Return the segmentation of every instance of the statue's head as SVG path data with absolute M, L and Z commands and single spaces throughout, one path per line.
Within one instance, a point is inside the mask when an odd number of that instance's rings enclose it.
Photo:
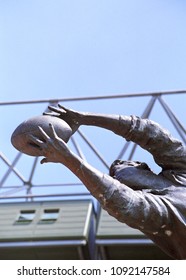
M 147 170 L 151 171 L 150 167 L 145 163 L 143 162 L 135 161 L 131 161 L 127 160 L 129 161 L 119 160 L 115 160 L 112 164 L 109 171 L 110 176 L 114 177 L 114 173 L 116 169 L 122 169 L 132 167 L 142 170 Z
M 133 161 L 115 160 L 112 164 L 109 171 L 109 175 L 121 182 L 132 188 L 138 190 L 136 189 L 148 188 L 149 186 L 149 182 L 152 177 L 157 176 L 158 175 L 154 174 L 146 163 L 137 161 Z

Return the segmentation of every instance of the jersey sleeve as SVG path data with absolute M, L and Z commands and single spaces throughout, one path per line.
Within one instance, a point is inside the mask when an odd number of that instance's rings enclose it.
M 97 197 L 101 205 L 111 216 L 115 217 L 118 221 L 123 222 L 134 228 L 151 233 L 155 232 L 164 225 L 171 223 L 170 215 L 165 203 L 162 201 L 160 197 L 147 192 L 139 191 L 135 191 L 127 186 L 112 178 L 104 174 L 104 178 L 103 180 L 109 187 Z
M 136 116 L 132 116 L 131 127 L 128 131 L 123 134 L 127 141 L 132 141 L 134 142 L 153 155 L 155 162 L 161 167 L 166 170 L 169 169 L 175 169 L 186 170 L 186 148 L 181 141 L 172 137 L 170 133 L 166 129 L 162 128 L 159 124 L 148 119 L 142 119 Z M 122 116 L 120 120 L 121 132 L 122 130 Z

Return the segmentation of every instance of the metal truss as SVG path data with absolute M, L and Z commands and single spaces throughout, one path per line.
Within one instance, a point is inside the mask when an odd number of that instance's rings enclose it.
M 71 176 L 64 167 L 58 167 L 54 164 L 46 169 L 44 176 L 40 169 L 39 158 L 29 157 L 24 155 L 13 148 L 9 140 L 11 132 L 18 125 L 13 117 L 7 136 L 7 118 L 1 118 L 3 138 L 7 137 L 7 141 L 0 140 L 0 202 L 11 201 L 18 201 L 49 200 L 61 197 L 74 197 L 75 199 L 80 196 L 86 196 L 90 194 L 78 179 Z M 175 136 L 186 143 L 186 130 L 182 121 L 178 115 L 184 115 L 185 111 L 184 99 L 186 102 L 186 90 L 178 91 L 154 92 L 146 93 L 135 93 L 115 95 L 108 95 L 51 99 L 4 102 L 0 102 L 0 106 L 4 113 L 15 111 L 21 119 L 20 107 L 25 109 L 28 112 L 28 107 L 32 106 L 31 112 L 33 111 L 42 114 L 42 109 L 44 112 L 49 105 L 55 105 L 58 103 L 67 104 L 68 108 L 72 104 L 74 109 L 85 106 L 83 111 L 93 111 L 97 112 L 97 107 L 102 108 L 105 114 L 110 107 L 114 113 L 123 111 L 124 116 L 129 103 L 137 104 L 131 114 L 140 113 L 142 118 L 150 118 L 152 114 L 157 120 L 161 110 L 163 118 L 165 117 L 174 131 Z M 105 132 L 98 129 L 95 136 L 95 130 L 81 128 L 72 136 L 69 144 L 79 156 L 85 160 L 92 160 L 91 164 L 100 169 L 104 172 L 108 172 L 111 159 L 124 158 L 130 160 L 136 155 L 138 147 L 135 143 L 127 142 L 123 139 L 115 146 L 115 138 L 109 134 L 104 135 Z M 101 146 L 97 144 L 104 136 L 107 144 L 109 144 L 110 148 Z M 168 105 L 174 99 L 178 106 L 172 109 L 172 105 Z M 39 107 L 38 111 L 38 105 L 45 106 L 45 108 Z M 34 114 L 30 113 L 27 113 L 30 117 Z M 60 171 L 55 173 L 57 167 Z M 109 159 L 106 157 L 109 153 Z M 84 150 L 86 151 L 86 157 Z

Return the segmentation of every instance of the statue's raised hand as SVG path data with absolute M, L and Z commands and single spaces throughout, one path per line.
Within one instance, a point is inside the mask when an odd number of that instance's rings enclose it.
M 72 129 L 73 133 L 78 129 L 81 124 L 81 121 L 83 117 L 83 113 L 80 113 L 80 112 L 65 108 L 65 107 L 59 104 L 58 103 L 58 107 L 50 106 L 47 107 L 53 112 L 51 113 L 42 113 L 45 115 L 51 115 L 62 119 L 68 123 Z
M 30 133 L 27 137 L 34 143 L 35 143 L 40 152 L 44 157 L 41 161 L 41 163 L 53 162 L 58 163 L 66 164 L 70 157 L 71 153 L 71 152 L 66 143 L 59 137 L 58 136 L 52 124 L 49 124 L 50 133 L 48 135 L 46 131 L 45 131 L 39 126 L 38 126 L 42 140 L 37 136 L 35 136 Z

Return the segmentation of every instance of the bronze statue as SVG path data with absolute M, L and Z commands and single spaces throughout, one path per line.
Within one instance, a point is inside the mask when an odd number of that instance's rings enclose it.
M 110 175 L 104 174 L 93 167 L 72 152 L 67 145 L 56 133 L 52 125 L 50 126 L 52 137 L 48 136 L 44 130 L 40 128 L 41 135 L 45 140 L 43 141 L 32 135 L 28 136 L 38 146 L 44 157 L 40 163 L 54 162 L 61 163 L 71 170 L 83 183 L 94 197 L 99 201 L 101 205 L 110 215 L 134 228 L 138 229 L 157 244 L 163 250 L 174 259 L 186 259 L 186 148 L 183 143 L 173 137 L 164 129 L 154 122 L 147 119 L 143 119 L 133 116 L 105 115 L 101 114 L 83 113 L 67 109 L 59 104 L 59 108 L 49 106 L 52 115 L 63 119 L 69 124 L 74 132 L 82 125 L 88 125 L 101 127 L 110 130 L 116 134 L 122 136 L 128 141 L 133 141 L 152 154 L 155 161 L 162 169 L 161 173 L 157 175 L 151 171 L 147 164 L 142 162 L 117 160 L 110 166 Z

